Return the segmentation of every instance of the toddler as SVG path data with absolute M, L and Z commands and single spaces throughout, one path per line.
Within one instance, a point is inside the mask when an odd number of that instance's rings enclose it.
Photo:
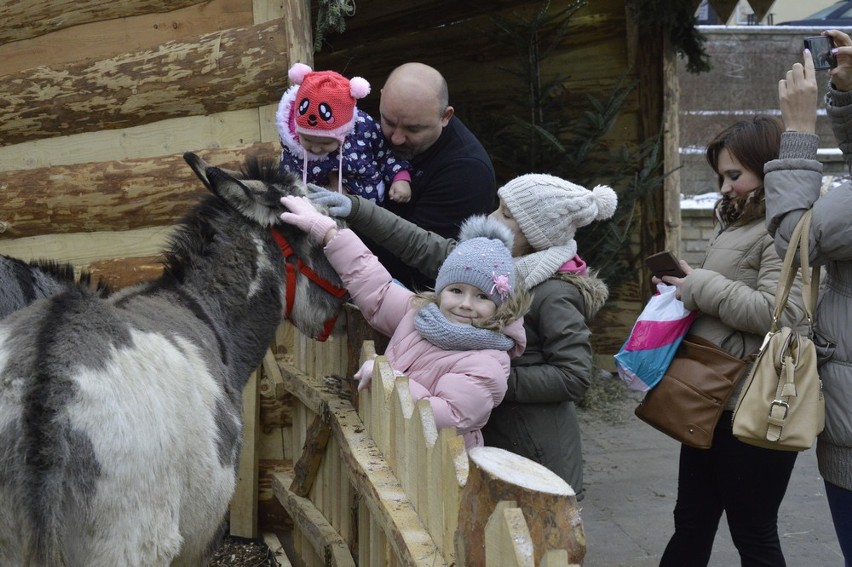
M 289 71 L 288 76 L 294 84 L 282 96 L 276 115 L 276 123 L 283 149 L 280 164 L 280 170 L 301 175 L 304 182 L 327 186 L 337 183 L 339 193 L 344 187 L 349 194 L 361 196 L 381 205 L 388 187 L 391 200 L 401 203 L 407 202 L 411 196 L 409 168 L 407 162 L 398 161 L 387 146 L 379 124 L 368 114 L 356 108 L 356 101 L 370 93 L 370 84 L 359 76 L 350 80 L 333 71 L 314 72 L 306 65 L 297 62 Z

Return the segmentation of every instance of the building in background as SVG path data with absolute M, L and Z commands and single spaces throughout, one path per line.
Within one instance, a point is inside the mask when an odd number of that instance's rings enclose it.
M 731 26 L 746 25 L 773 25 L 777 23 L 804 18 L 817 11 L 827 7 L 837 2 L 837 0 L 809 0 L 805 2 L 798 0 L 775 0 L 761 21 L 757 21 L 754 10 L 747 0 L 740 0 L 726 22 L 719 21 L 719 17 L 713 9 L 710 0 L 702 0 L 696 13 L 697 20 L 699 25 L 727 25 Z

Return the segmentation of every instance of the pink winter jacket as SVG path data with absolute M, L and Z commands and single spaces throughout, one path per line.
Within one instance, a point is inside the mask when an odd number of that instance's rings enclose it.
M 343 229 L 325 247 L 326 256 L 339 275 L 361 313 L 373 328 L 391 337 L 385 353 L 391 366 L 408 377 L 410 390 L 415 403 L 424 398 L 429 400 L 438 428 L 453 426 L 464 437 L 466 448 L 484 445 L 481 431 L 494 407 L 500 403 L 505 395 L 510 368 L 510 359 L 520 355 L 527 344 L 522 317 L 504 328 L 503 333 L 515 341 L 515 345 L 509 352 L 491 349 L 461 351 L 443 350 L 424 339 L 415 328 L 415 318 L 418 308 L 410 304 L 414 293 L 393 282 L 390 274 L 351 230 Z

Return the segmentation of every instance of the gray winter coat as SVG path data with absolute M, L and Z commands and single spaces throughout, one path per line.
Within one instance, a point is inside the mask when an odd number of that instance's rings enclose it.
M 765 179 L 767 210 L 767 228 L 774 235 L 779 254 L 784 254 L 794 227 L 804 212 L 812 207 L 813 213 L 810 240 L 812 264 L 826 266 L 825 281 L 820 296 L 815 317 L 815 341 L 828 359 L 820 368 L 826 404 L 826 423 L 817 445 L 817 455 L 820 473 L 825 480 L 846 490 L 852 490 L 852 327 L 852 205 L 852 184 L 847 183 L 821 195 L 822 165 L 815 159 L 820 138 L 815 135 L 790 132 L 783 134 L 780 158 L 765 164 Z M 826 106 L 836 137 L 847 161 L 852 160 L 852 93 L 843 93 L 831 89 L 826 98 Z
M 531 308 L 524 318 L 527 346 L 523 354 L 512 360 L 507 392 L 503 402 L 494 409 L 483 431 L 486 445 L 503 448 L 546 466 L 570 484 L 580 500 L 584 494 L 580 432 L 574 403 L 583 397 L 592 379 L 593 357 L 587 323 L 605 303 L 609 293 L 605 283 L 597 278 L 560 273 L 529 290 L 533 296 Z M 359 233 L 365 235 L 426 275 L 433 278 L 456 242 L 424 230 L 363 199 L 352 197 L 354 211 L 345 219 Z

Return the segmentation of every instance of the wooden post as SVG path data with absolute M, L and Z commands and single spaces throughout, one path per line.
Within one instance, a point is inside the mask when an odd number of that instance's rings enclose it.
M 492 447 L 479 447 L 469 450 L 470 470 L 460 505 L 458 529 L 456 533 L 457 564 L 469 567 L 485 567 L 485 529 L 490 517 L 501 501 L 514 501 L 526 520 L 535 554 L 535 564 L 539 563 L 547 551 L 562 549 L 567 551 L 569 563 L 582 564 L 586 549 L 585 536 L 574 491 L 570 486 L 549 469 L 510 452 Z
M 258 457 L 255 444 L 256 433 L 259 420 L 258 388 L 259 370 L 254 372 L 245 387 L 243 394 L 243 443 L 240 454 L 237 485 L 232 499 L 230 513 L 230 530 L 232 535 L 253 539 L 257 537 L 258 475 Z

